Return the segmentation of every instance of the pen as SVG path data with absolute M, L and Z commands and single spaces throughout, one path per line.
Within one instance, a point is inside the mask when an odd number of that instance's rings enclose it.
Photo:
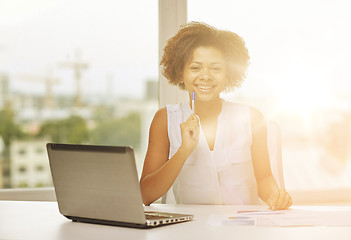
M 196 92 L 192 91 L 192 110 L 194 114 L 195 112 L 195 102 L 196 98 L 195 93 Z

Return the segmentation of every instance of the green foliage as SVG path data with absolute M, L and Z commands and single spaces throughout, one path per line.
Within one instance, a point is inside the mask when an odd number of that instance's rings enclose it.
M 20 129 L 20 128 L 15 122 L 15 114 L 13 110 L 8 106 L 1 110 L 0 111 L 0 134 L 3 139 L 5 147 L 9 147 L 12 139 L 17 138 L 24 136 L 24 134 Z
M 89 144 L 106 145 L 118 145 L 131 146 L 136 149 L 140 147 L 141 121 L 141 117 L 139 113 L 132 113 L 125 117 L 121 118 L 114 118 L 108 109 L 101 108 L 96 111 L 93 117 L 96 127 L 90 131 L 88 129 L 85 120 L 80 117 L 72 116 L 67 119 L 53 121 L 49 121 L 43 124 L 39 132 L 38 137 L 49 137 L 53 142 L 70 143 L 75 143 L 77 144 L 89 142 Z
M 140 113 L 132 113 L 125 117 L 119 118 L 114 118 L 110 109 L 104 108 L 99 108 L 94 114 L 93 120 L 95 123 L 96 127 L 90 131 L 87 126 L 86 120 L 78 116 L 71 116 L 67 119 L 55 120 L 51 120 L 43 123 L 37 136 L 33 136 L 31 137 L 50 138 L 52 142 L 62 143 L 73 143 L 78 144 L 87 143 L 103 145 L 120 145 L 131 146 L 136 149 L 140 147 L 141 121 Z M 9 147 L 11 139 L 15 138 L 22 138 L 26 136 L 15 123 L 15 113 L 9 108 L 0 111 L 0 134 L 4 140 L 5 146 Z
M 45 187 L 45 184 L 42 182 L 37 182 L 35 185 L 36 188 L 43 187 Z
M 66 119 L 60 120 L 49 121 L 43 124 L 38 134 L 39 137 L 49 137 L 53 142 L 60 143 L 58 142 L 65 143 L 73 143 L 78 144 L 86 142 L 89 138 L 89 132 L 85 121 L 83 118 L 76 116 L 72 116 Z
M 21 182 L 15 187 L 20 188 L 27 188 L 28 186 L 29 185 L 25 182 L 23 181 Z
M 101 119 L 98 123 L 97 127 L 91 132 L 91 140 L 92 144 L 114 145 L 118 145 L 131 146 L 136 149 L 140 147 L 141 122 L 141 117 L 139 113 L 132 113 L 125 117 L 117 119 L 115 118 L 109 118 Z
M 93 117 L 92 115 L 93 121 L 94 121 L 98 124 L 107 120 L 105 119 L 110 119 L 114 118 L 114 111 L 112 107 L 102 106 L 96 107 L 93 113 Z

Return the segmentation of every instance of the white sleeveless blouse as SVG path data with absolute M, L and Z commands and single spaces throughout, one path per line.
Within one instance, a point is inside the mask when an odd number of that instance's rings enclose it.
M 256 181 L 255 179 L 251 155 L 251 146 L 252 140 L 250 114 L 249 106 L 241 104 L 227 102 L 222 100 L 222 111 L 218 117 L 217 130 L 214 149 L 210 151 L 200 123 L 200 132 L 198 144 L 187 160 L 172 187 L 174 194 L 177 203 L 186 204 L 259 204 Z M 180 124 L 188 119 L 192 112 L 188 102 L 174 105 L 167 105 L 168 134 L 170 145 L 169 159 L 176 153 L 181 144 L 181 137 Z

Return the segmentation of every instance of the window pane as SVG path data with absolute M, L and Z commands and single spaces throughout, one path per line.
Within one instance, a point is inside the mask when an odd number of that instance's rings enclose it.
M 215 4 L 208 0 L 188 0 L 188 21 L 202 21 L 221 29 L 226 29 L 237 33 L 244 39 L 250 52 L 251 64 L 247 78 L 241 88 L 229 94 L 223 94 L 224 98 L 234 101 L 242 101 L 258 107 L 263 113 L 266 119 L 278 122 L 281 128 L 283 137 L 283 163 L 286 188 L 295 190 L 342 189 L 351 187 L 351 128 L 350 124 L 351 116 L 351 74 L 349 70 L 351 55 L 351 33 L 348 29 L 351 18 L 348 9 L 349 4 L 348 0 L 333 1 L 329 0 L 325 1 L 310 0 L 284 1 L 275 0 L 261 1 L 257 0 L 235 1 L 218 0 Z
M 45 147 L 46 142 L 54 142 L 84 144 L 131 145 L 135 149 L 137 165 L 139 171 L 146 151 L 148 130 L 152 117 L 158 106 L 158 2 L 141 0 L 121 1 L 101 0 L 97 1 L 40 0 L 4 1 L 0 4 L 0 117 L 0 188 L 49 186 L 52 184 Z

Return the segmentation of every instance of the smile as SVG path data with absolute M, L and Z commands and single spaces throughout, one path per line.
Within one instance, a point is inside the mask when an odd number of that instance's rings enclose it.
M 215 88 L 215 86 L 214 85 L 208 86 L 200 86 L 196 85 L 195 87 L 201 92 L 208 92 Z

